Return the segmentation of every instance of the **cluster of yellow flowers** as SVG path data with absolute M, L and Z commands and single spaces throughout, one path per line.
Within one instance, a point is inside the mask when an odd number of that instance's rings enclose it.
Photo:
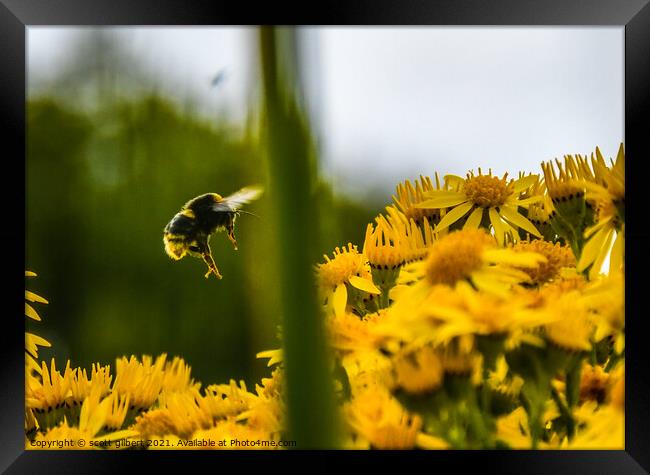
M 470 171 L 466 176 L 424 177 L 399 184 L 391 204 L 368 225 L 362 250 L 350 243 L 316 266 L 329 346 L 332 350 L 336 395 L 344 424 L 343 443 L 344 448 L 404 449 L 417 448 L 487 449 L 510 448 L 624 449 L 624 152 L 622 144 L 615 160 L 605 161 L 598 147 L 590 157 L 577 155 L 542 164 L 543 175 L 521 174 L 515 179 Z M 81 436 L 107 446 L 118 440 L 138 441 L 152 448 L 177 448 L 190 441 L 214 441 L 247 440 L 281 441 L 283 430 L 282 352 L 278 349 L 257 354 L 280 366 L 251 393 L 243 384 L 213 385 L 202 391 L 182 359 L 118 359 L 114 382 L 109 367 L 93 366 L 90 379 L 84 370 L 66 367 L 62 375 L 53 365 L 38 364 L 37 347 L 49 344 L 33 335 L 26 335 L 26 443 L 52 449 L 44 442 Z M 26 315 L 39 318 L 32 307 L 26 306 Z M 28 292 L 26 299 L 43 302 Z
M 515 179 L 470 171 L 465 178 L 454 175 L 429 177 L 398 185 L 392 204 L 368 226 L 362 251 L 350 244 L 317 267 L 330 341 L 343 372 L 338 372 L 349 446 L 380 448 L 581 448 L 624 449 L 624 152 L 622 144 L 615 160 L 607 164 L 598 147 L 591 157 L 565 155 L 564 162 L 542 164 L 543 175 L 521 174 Z

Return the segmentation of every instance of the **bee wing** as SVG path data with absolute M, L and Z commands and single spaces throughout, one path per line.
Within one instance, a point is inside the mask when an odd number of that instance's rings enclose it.
M 244 205 L 260 197 L 263 192 L 263 187 L 255 185 L 257 186 L 251 186 L 245 187 L 234 193 L 224 198 L 213 206 L 213 211 L 236 211 Z

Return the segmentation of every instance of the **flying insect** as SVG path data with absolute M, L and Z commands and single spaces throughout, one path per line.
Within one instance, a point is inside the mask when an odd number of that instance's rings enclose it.
M 188 255 L 203 259 L 209 269 L 204 278 L 214 274 L 218 280 L 223 278 L 213 259 L 209 243 L 210 235 L 225 230 L 236 251 L 238 247 L 234 232 L 236 219 L 242 211 L 242 206 L 260 197 L 263 191 L 261 186 L 248 186 L 224 198 L 216 193 L 208 193 L 195 197 L 186 203 L 164 228 L 163 240 L 166 253 L 174 260 L 179 260 Z

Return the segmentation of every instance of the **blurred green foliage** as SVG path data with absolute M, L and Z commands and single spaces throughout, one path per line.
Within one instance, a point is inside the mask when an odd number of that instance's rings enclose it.
M 28 280 L 29 288 L 48 299 L 50 304 L 39 309 L 44 322 L 28 322 L 28 329 L 46 338 L 54 345 L 40 353 L 45 361 L 54 356 L 59 367 L 69 358 L 74 366 L 90 367 L 92 362 L 113 363 L 121 355 L 161 354 L 180 355 L 192 366 L 194 378 L 207 384 L 242 378 L 251 385 L 270 372 L 254 355 L 259 351 L 279 347 L 277 304 L 263 286 L 276 285 L 277 258 L 270 252 L 273 222 L 265 196 L 247 208 L 261 217 L 241 215 L 236 224 L 240 251 L 235 251 L 223 233 L 211 237 L 214 258 L 225 279 L 204 279 L 205 267 L 202 261 L 188 257 L 175 263 L 165 254 L 162 241 L 163 227 L 188 199 L 212 191 L 226 195 L 246 185 L 268 181 L 256 130 L 250 126 L 242 132 L 223 122 L 210 122 L 152 92 L 128 99 L 105 101 L 92 109 L 73 107 L 71 101 L 55 95 L 32 97 L 27 106 L 27 269 L 37 272 L 38 278 Z M 365 227 L 381 207 L 335 196 L 329 184 L 321 182 L 318 188 L 322 225 L 320 242 L 323 254 L 349 241 L 362 245 Z

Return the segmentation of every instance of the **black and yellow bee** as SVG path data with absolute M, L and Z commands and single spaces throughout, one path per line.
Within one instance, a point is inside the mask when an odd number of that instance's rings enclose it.
M 187 202 L 165 227 L 163 239 L 166 253 L 174 260 L 179 260 L 188 254 L 194 257 L 201 257 L 208 266 L 208 272 L 204 275 L 207 279 L 212 272 L 218 279 L 222 278 L 214 262 L 208 242 L 211 235 L 216 232 L 226 230 L 229 238 L 237 251 L 237 243 L 234 233 L 235 221 L 240 212 L 243 205 L 257 199 L 261 194 L 263 190 L 260 186 L 248 186 L 224 198 L 217 193 L 209 193 L 198 196 Z

